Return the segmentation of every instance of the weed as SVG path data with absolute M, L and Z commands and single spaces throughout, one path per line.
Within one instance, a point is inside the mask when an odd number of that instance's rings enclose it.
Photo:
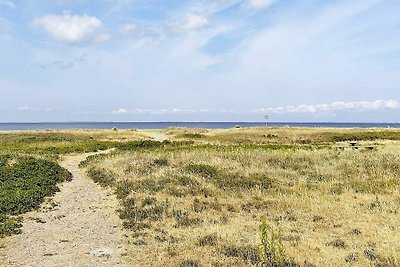
M 15 218 L 10 218 L 3 214 L 0 214 L 0 238 L 7 236 L 10 236 L 16 234 L 20 234 L 21 232 L 20 228 L 22 227 L 21 221 L 22 223 L 22 218 L 19 217 Z
M 197 243 L 198 246 L 215 246 L 217 243 L 217 239 L 218 239 L 216 234 L 209 234 L 211 235 L 207 235 L 200 238 L 199 239 Z
M 359 257 L 358 253 L 351 253 L 347 255 L 345 259 L 346 262 L 348 263 L 352 263 L 357 262 Z
M 118 199 L 124 199 L 131 194 L 131 193 L 135 188 L 136 184 L 132 182 L 127 180 L 122 181 L 118 182 L 115 191 L 116 195 Z
M 165 243 L 163 242 L 169 243 L 173 243 L 177 242 L 177 239 L 169 234 L 167 231 L 163 230 L 161 230 L 156 234 L 155 238 L 158 242 Z
M 135 201 L 129 199 L 124 202 L 124 209 L 120 213 L 120 218 L 134 222 L 139 222 L 144 220 L 157 221 L 162 220 L 167 212 L 168 204 L 167 202 L 159 203 L 155 203 L 151 206 L 147 206 L 142 208 L 138 208 L 135 204 Z
M 194 260 L 184 260 L 179 263 L 179 267 L 199 267 L 201 266 L 199 262 Z
M 375 248 L 368 248 L 364 250 L 364 255 L 368 260 L 372 261 L 376 261 L 378 259 L 379 255 L 377 251 L 376 252 Z
M 347 246 L 344 240 L 340 239 L 336 239 L 332 241 L 327 244 L 328 246 L 332 246 L 336 248 L 345 249 Z
M 264 216 L 261 221 L 260 229 L 261 247 L 260 245 L 261 250 L 262 260 L 264 262 L 269 266 L 273 267 L 277 267 L 284 266 L 287 261 L 286 254 L 282 242 L 282 235 L 279 227 L 278 231 L 268 224 Z
M 142 203 L 142 207 L 148 206 L 150 205 L 154 205 L 157 201 L 157 199 L 153 197 L 147 197 L 143 199 Z
M 201 219 L 197 218 L 198 217 L 193 218 L 189 216 L 189 213 L 181 210 L 174 210 L 173 213 L 173 215 L 176 221 L 175 227 L 179 228 L 182 227 L 187 227 L 199 225 L 202 222 Z
M 208 208 L 208 203 L 204 202 L 202 202 L 197 198 L 196 197 L 193 201 L 193 211 L 197 212 L 195 213 L 200 213 L 204 211 Z
M 352 229 L 351 232 L 352 235 L 361 235 L 362 233 L 359 229 L 355 228 L 356 229 Z
M 242 246 L 240 247 L 232 245 L 228 245 L 230 246 L 225 246 L 222 251 L 225 256 L 230 257 L 234 257 L 239 258 L 245 262 L 246 263 L 250 263 L 254 265 L 260 262 L 261 260 L 257 248 L 250 246 Z
M 201 176 L 205 178 L 213 178 L 217 176 L 218 172 L 218 171 L 215 167 L 205 164 L 189 164 L 186 169 L 190 172 Z

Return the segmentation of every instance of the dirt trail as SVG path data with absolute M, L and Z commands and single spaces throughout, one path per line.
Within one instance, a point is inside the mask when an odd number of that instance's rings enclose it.
M 167 140 L 170 138 L 165 134 L 161 132 L 149 131 L 145 131 L 147 132 L 142 132 L 146 135 L 154 139 L 154 140 L 162 142 L 162 141 Z
M 103 189 L 85 176 L 85 171 L 78 168 L 79 163 L 89 156 L 97 153 L 90 153 L 65 157 L 60 165 L 69 170 L 73 175 L 73 181 L 64 183 L 60 187 L 61 191 L 41 205 L 40 210 L 27 213 L 24 217 L 22 234 L 6 238 L 3 243 L 3 248 L 0 248 L 0 261 L 0 266 L 116 266 L 133 266 L 127 263 L 125 247 L 126 242 L 120 219 L 116 213 L 118 203 L 114 195 L 109 191 Z

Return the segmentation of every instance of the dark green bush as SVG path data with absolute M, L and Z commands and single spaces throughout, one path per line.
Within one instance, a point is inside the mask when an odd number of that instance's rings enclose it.
M 7 217 L 10 215 L 18 215 L 31 210 L 39 206 L 46 196 L 50 196 L 59 190 L 57 183 L 69 180 L 73 177 L 69 172 L 55 163 L 41 159 L 29 158 L 14 158 L 10 156 L 2 156 L 0 159 L 0 236 L 18 233 L 18 229 L 21 225 L 18 219 Z M 7 160 L 13 160 L 13 164 L 7 164 Z

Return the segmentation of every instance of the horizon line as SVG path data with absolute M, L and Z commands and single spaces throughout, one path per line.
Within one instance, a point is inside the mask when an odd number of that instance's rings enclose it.
M 75 123 L 79 124 L 84 123 L 143 123 L 261 123 L 265 124 L 267 121 L 48 121 L 26 122 L 1 122 L 0 120 L 0 124 L 53 124 L 51 123 L 58 124 L 70 124 Z M 400 122 L 381 122 L 359 121 L 302 121 L 304 122 L 298 121 L 268 121 L 268 124 L 296 123 L 303 124 L 309 124 L 313 123 L 324 124 L 328 123 L 337 124 L 351 123 L 355 124 L 359 123 L 380 124 L 400 124 Z

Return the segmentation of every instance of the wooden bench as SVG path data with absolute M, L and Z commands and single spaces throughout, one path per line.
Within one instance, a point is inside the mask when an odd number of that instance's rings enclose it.
M 358 141 L 350 141 L 349 144 L 351 145 L 347 146 L 339 146 L 336 148 L 343 150 L 347 149 L 351 149 L 355 150 L 362 149 L 373 150 L 377 147 L 373 146 L 357 146 Z

